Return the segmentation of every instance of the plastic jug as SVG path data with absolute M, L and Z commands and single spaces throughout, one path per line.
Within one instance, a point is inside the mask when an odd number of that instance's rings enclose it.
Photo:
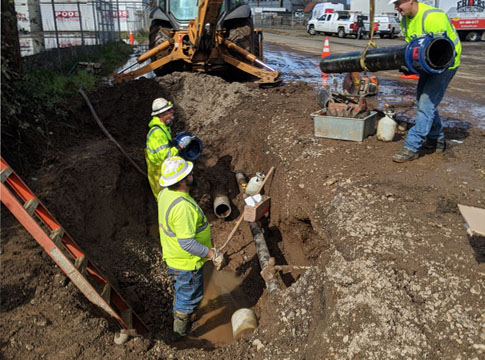
M 256 195 L 260 190 L 261 183 L 263 182 L 264 178 L 264 174 L 260 172 L 258 172 L 257 174 L 250 179 L 246 187 L 245 191 L 246 195 L 251 196 Z
M 385 111 L 385 116 L 381 119 L 379 121 L 377 128 L 377 139 L 383 141 L 388 142 L 393 140 L 396 131 L 397 125 L 396 121 L 393 119 L 395 112 L 391 109 Z

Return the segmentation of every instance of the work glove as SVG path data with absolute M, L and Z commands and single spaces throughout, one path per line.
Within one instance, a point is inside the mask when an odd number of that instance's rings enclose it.
M 220 252 L 217 248 L 212 248 L 213 252 L 214 250 L 214 254 L 210 259 L 213 263 L 214 267 L 218 270 L 222 270 L 221 269 L 225 263 L 224 254 Z
M 408 67 L 404 65 L 400 65 L 402 66 L 399 69 L 400 73 L 401 72 L 405 75 L 410 75 L 414 74 L 414 73 L 410 71 Z
M 179 145 L 180 149 L 183 149 L 188 147 L 191 142 L 193 138 L 194 137 L 189 136 L 185 136 L 179 141 Z

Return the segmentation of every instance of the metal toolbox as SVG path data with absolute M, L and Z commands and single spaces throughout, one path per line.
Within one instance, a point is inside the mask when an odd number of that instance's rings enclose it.
M 355 141 L 361 141 L 368 136 L 374 134 L 376 130 L 376 118 L 377 114 L 375 111 L 371 111 L 369 115 L 363 119 L 342 117 L 329 116 L 323 115 L 325 113 L 326 109 L 322 109 L 310 115 L 314 118 L 314 126 L 315 136 L 335 139 Z

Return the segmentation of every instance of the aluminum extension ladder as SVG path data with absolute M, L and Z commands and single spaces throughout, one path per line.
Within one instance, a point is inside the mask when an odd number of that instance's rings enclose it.
M 92 261 L 88 259 L 86 255 L 48 211 L 39 200 L 14 171 L 10 167 L 1 156 L 0 170 L 1 180 L 0 200 L 43 248 L 47 253 L 89 300 L 117 320 L 123 329 L 133 335 L 140 335 L 150 332 L 147 327 L 110 283 L 100 272 Z

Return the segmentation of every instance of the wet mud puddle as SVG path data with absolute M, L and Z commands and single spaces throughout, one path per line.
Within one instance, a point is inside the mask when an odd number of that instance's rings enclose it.
M 242 278 L 236 276 L 231 272 L 215 270 L 212 264 L 208 263 L 204 268 L 204 297 L 196 313 L 197 317 L 192 326 L 191 337 L 200 340 L 204 340 L 209 342 L 214 346 L 220 346 L 230 343 L 234 340 L 232 332 L 231 317 L 234 312 L 239 309 L 249 305 L 241 288 Z

